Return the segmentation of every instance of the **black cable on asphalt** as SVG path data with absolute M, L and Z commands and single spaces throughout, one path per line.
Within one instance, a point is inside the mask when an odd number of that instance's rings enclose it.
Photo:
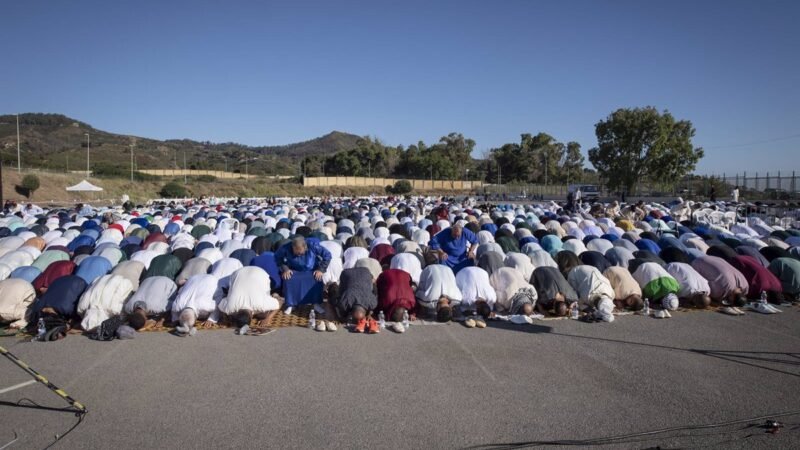
M 787 416 L 800 415 L 800 410 L 796 410 L 747 418 L 715 423 L 699 425 L 678 426 L 648 431 L 598 438 L 578 440 L 525 441 L 521 442 L 497 444 L 491 444 L 467 447 L 471 449 L 508 449 L 539 446 L 580 446 L 613 444 L 617 441 L 638 437 L 651 436 L 678 431 L 689 431 L 716 428 L 753 422 Z

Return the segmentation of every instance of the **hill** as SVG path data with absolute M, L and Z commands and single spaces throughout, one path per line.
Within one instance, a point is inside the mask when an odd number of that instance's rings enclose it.
M 300 160 L 305 156 L 329 155 L 339 151 L 354 148 L 361 137 L 352 134 L 336 131 L 307 141 L 280 146 L 248 146 L 236 143 L 216 143 L 196 141 L 188 139 L 162 140 L 112 133 L 97 129 L 86 123 L 60 114 L 27 113 L 19 115 L 21 156 L 23 168 L 39 168 L 55 170 L 86 170 L 87 132 L 90 140 L 90 164 L 93 171 L 99 174 L 127 173 L 130 168 L 130 145 L 134 145 L 135 164 L 137 169 L 160 169 L 183 168 L 185 156 L 187 168 L 233 171 L 283 175 L 298 174 Z M 0 146 L 4 166 L 16 166 L 17 162 L 16 115 L 0 115 Z

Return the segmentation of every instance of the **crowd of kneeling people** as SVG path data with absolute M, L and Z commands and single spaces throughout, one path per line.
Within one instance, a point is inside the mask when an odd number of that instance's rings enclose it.
M 0 215 L 0 320 L 51 341 L 63 337 L 72 325 L 92 334 L 124 324 L 137 331 L 172 323 L 181 336 L 222 322 L 243 330 L 253 323 L 264 328 L 281 308 L 285 314 L 299 314 L 298 306 L 313 305 L 316 330 L 335 331 L 338 323 L 350 323 L 354 332 L 378 333 L 385 322 L 395 331 L 404 332 L 409 320 L 461 321 L 469 328 L 483 328 L 491 318 L 523 324 L 544 316 L 574 316 L 586 321 L 612 322 L 616 311 L 637 311 L 664 319 L 678 308 L 716 308 L 729 315 L 781 312 L 775 305 L 797 302 L 800 291 L 800 231 L 771 226 L 757 217 L 725 227 L 692 221 L 692 211 L 702 207 L 734 208 L 726 204 L 704 205 L 677 200 L 669 204 L 578 206 L 567 209 L 553 201 L 527 205 L 478 205 L 471 199 L 458 202 L 437 198 L 368 198 L 153 205 L 148 206 L 43 210 L 31 205 Z

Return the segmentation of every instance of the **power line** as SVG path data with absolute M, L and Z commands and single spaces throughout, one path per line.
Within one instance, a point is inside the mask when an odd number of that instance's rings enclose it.
M 791 135 L 758 141 L 756 141 L 747 143 L 727 145 L 715 146 L 703 147 L 709 149 L 719 149 L 732 148 L 745 147 L 755 145 L 770 143 L 789 140 L 800 138 L 800 134 Z

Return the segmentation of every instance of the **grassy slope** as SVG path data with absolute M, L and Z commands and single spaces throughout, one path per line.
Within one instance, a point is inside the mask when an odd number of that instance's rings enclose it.
M 94 193 L 73 193 L 65 191 L 65 187 L 79 183 L 84 177 L 78 174 L 37 173 L 41 186 L 34 194 L 31 201 L 38 204 L 83 202 L 96 203 L 119 203 L 121 196 L 126 193 L 134 202 L 142 202 L 154 198 L 159 198 L 158 192 L 169 179 L 131 183 L 128 179 L 92 178 L 88 181 L 103 188 L 104 192 Z M 208 195 L 236 197 L 234 196 L 268 196 L 335 195 L 342 193 L 349 195 L 367 195 L 371 193 L 381 194 L 381 188 L 304 188 L 298 184 L 273 181 L 269 178 L 257 179 L 249 181 L 241 180 L 218 180 L 214 182 L 200 183 L 189 178 L 187 188 L 193 196 Z M 5 168 L 3 172 L 3 199 L 14 199 L 20 202 L 26 201 L 23 196 L 15 192 L 14 186 L 19 184 L 22 178 L 16 171 Z
M 297 161 L 305 155 L 330 154 L 355 147 L 359 137 L 351 134 L 334 131 L 324 136 L 306 141 L 282 146 L 262 146 L 252 147 L 231 143 L 213 143 L 182 139 L 164 141 L 113 133 L 95 129 L 85 123 L 60 115 L 51 115 L 45 118 L 32 115 L 22 115 L 20 130 L 21 136 L 21 152 L 23 169 L 28 167 L 62 170 L 68 166 L 72 170 L 79 170 L 86 166 L 86 133 L 91 133 L 91 162 L 96 171 L 99 167 L 112 167 L 127 170 L 130 166 L 130 144 L 135 143 L 136 165 L 142 169 L 166 169 L 183 167 L 184 151 L 186 156 L 186 165 L 200 169 L 223 170 L 227 161 L 229 170 L 245 171 L 245 160 L 249 165 L 249 170 L 272 174 L 292 175 L 298 172 Z M 8 164 L 16 165 L 16 117 L 9 115 L 0 115 L 0 147 L 4 161 Z

